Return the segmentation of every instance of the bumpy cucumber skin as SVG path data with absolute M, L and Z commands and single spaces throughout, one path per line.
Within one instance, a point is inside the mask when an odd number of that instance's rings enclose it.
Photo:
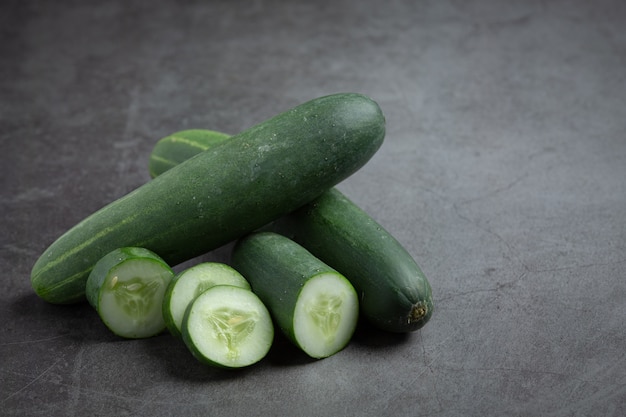
M 294 314 L 299 295 L 303 287 L 308 280 L 323 273 L 332 272 L 338 272 L 314 256 L 303 247 L 285 236 L 269 231 L 263 231 L 250 234 L 238 240 L 231 253 L 231 264 L 236 269 L 249 281 L 253 291 L 263 302 L 267 307 L 281 331 L 297 346 L 299 345 L 294 328 Z
M 205 150 L 222 142 L 231 136 L 227 134 L 211 130 L 197 129 L 190 129 L 188 130 L 180 131 L 159 140 L 155 145 L 150 155 L 149 162 L 149 172 L 152 178 L 172 168 L 180 163 Z
M 34 265 L 31 274 L 31 283 L 36 293 L 47 302 L 63 304 L 78 302 L 84 299 L 86 278 L 97 260 L 116 247 L 133 246 L 145 247 L 157 253 L 170 265 L 175 265 L 221 246 L 272 221 L 312 200 L 356 171 L 370 159 L 382 144 L 385 132 L 385 120 L 379 106 L 366 96 L 352 93 L 340 93 L 312 100 L 261 123 L 193 157 L 96 212 L 65 233 L 47 248 Z
M 433 312 L 432 288 L 418 264 L 393 236 L 361 209 L 338 190 L 332 189 L 297 211 L 277 221 L 267 229 L 282 233 L 295 240 L 346 276 L 360 293 L 362 314 L 374 325 L 383 330 L 395 332 L 410 332 L 420 329 L 430 320 Z M 218 143 L 212 131 L 196 130 L 192 143 L 171 143 L 169 150 L 179 149 L 190 153 L 199 148 L 205 149 Z M 178 151 L 167 156 L 173 161 L 183 162 L 183 152 Z
M 352 202 L 338 190 L 331 189 L 312 202 L 275 222 L 273 226 L 275 230 L 295 240 L 317 257 L 343 274 L 353 285 L 359 295 L 361 312 L 374 326 L 386 331 L 404 333 L 420 329 L 429 321 L 433 312 L 432 290 L 429 282 L 416 262 L 401 244 L 387 231 L 364 211 Z

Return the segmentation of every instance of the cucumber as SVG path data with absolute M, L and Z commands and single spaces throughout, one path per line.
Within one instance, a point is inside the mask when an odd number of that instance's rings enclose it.
M 209 130 L 191 129 L 178 132 L 163 138 L 156 143 L 149 157 L 149 172 L 152 178 L 163 172 L 172 168 L 180 163 L 209 148 L 222 142 L 231 136 L 225 133 Z
M 175 337 L 180 337 L 183 319 L 186 310 L 189 304 L 199 295 L 210 288 L 217 285 L 230 285 L 250 290 L 250 286 L 243 276 L 233 268 L 225 264 L 216 262 L 204 262 L 186 269 L 178 273 L 169 284 L 165 293 L 163 301 L 163 315 L 167 328 Z
M 31 272 L 31 285 L 41 298 L 52 303 L 72 303 L 84 299 L 86 279 L 97 260 L 116 247 L 134 246 L 145 247 L 160 255 L 168 264 L 173 266 L 219 247 L 264 225 L 312 200 L 356 171 L 371 158 L 381 145 L 386 131 L 384 116 L 376 103 L 362 94 L 340 93 L 312 100 L 261 123 L 191 158 L 94 213 L 65 233 L 49 246 L 35 263 Z
M 404 333 L 421 329 L 430 319 L 433 312 L 432 290 L 429 282 L 416 262 L 403 246 L 387 231 L 364 211 L 336 189 L 331 189 L 312 202 L 295 211 L 275 222 L 272 227 L 275 231 L 283 233 L 303 246 L 313 254 L 346 276 L 354 286 L 359 294 L 361 313 L 376 327 L 386 331 Z
M 362 315 L 379 329 L 396 332 L 409 332 L 421 329 L 430 319 L 433 312 L 432 288 L 418 264 L 394 237 L 372 218 L 334 187 L 309 204 L 274 223 L 269 229 L 284 234 L 294 239 L 322 260 L 345 275 L 360 293 Z M 197 130 L 192 141 L 185 143 L 172 143 L 168 150 L 170 161 L 182 163 L 183 150 L 190 152 L 199 147 L 205 149 L 215 144 L 212 132 Z M 153 174 L 159 175 L 163 171 L 155 170 Z
M 201 294 L 189 305 L 183 319 L 182 334 L 183 340 L 187 347 L 198 360 L 206 364 L 226 368 L 239 368 L 251 365 L 261 360 L 268 352 L 272 344 L 274 336 L 274 328 L 270 314 L 265 306 L 257 296 L 248 289 L 227 285 L 218 285 L 212 287 Z
M 342 350 L 348 343 L 354 332 L 358 318 L 358 297 L 353 287 L 346 278 L 315 257 L 300 245 L 281 235 L 271 232 L 255 232 L 239 240 L 233 248 L 232 257 L 232 264 L 250 283 L 254 291 L 268 308 L 279 328 L 292 342 L 312 358 L 325 358 Z
M 161 308 L 165 291 L 174 274 L 171 268 L 156 254 L 144 248 L 127 247 L 113 250 L 98 261 L 88 277 L 86 285 L 86 295 L 89 302 L 96 310 L 104 323 L 111 331 L 119 336 L 127 338 L 145 338 L 159 334 L 166 328 Z

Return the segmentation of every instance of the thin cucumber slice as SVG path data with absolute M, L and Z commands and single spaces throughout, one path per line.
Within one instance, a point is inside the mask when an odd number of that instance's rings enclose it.
M 199 361 L 210 365 L 228 368 L 239 368 L 249 366 L 259 361 L 266 356 L 273 342 L 274 330 L 270 314 L 260 299 L 252 291 L 239 287 L 224 285 L 217 285 L 200 294 L 189 306 L 183 319 L 182 334 L 183 340 L 188 348 Z
M 182 337 L 181 329 L 184 315 L 186 310 L 189 305 L 195 298 L 208 289 L 216 285 L 230 285 L 250 290 L 250 285 L 240 273 L 233 268 L 225 264 L 216 262 L 204 262 L 184 270 L 177 274 L 172 280 L 168 286 L 163 301 L 163 316 L 168 329 L 175 337 Z
M 174 274 L 173 270 L 156 254 L 144 248 L 129 247 L 114 250 L 98 261 L 87 279 L 86 293 L 89 303 L 95 308 L 104 324 L 114 333 L 124 338 L 144 338 L 153 336 L 163 331 L 165 326 L 161 308 L 165 291 Z
M 340 351 L 347 345 L 353 334 L 357 324 L 359 311 L 358 296 L 351 283 L 342 275 L 321 261 L 297 243 L 281 235 L 271 232 L 257 232 L 239 240 L 233 249 L 232 258 L 232 265 L 250 282 L 252 289 L 267 306 L 280 329 L 292 342 L 313 358 L 322 358 L 330 356 Z

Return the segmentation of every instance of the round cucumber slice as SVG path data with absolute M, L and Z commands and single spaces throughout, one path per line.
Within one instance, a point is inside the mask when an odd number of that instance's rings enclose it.
M 353 287 L 348 280 L 338 273 L 328 272 L 310 278 L 304 285 L 297 300 L 294 313 L 294 336 L 301 349 L 310 356 L 316 358 L 324 358 L 339 352 L 348 344 L 355 330 L 359 312 L 358 297 Z
M 174 274 L 171 268 L 156 254 L 144 248 L 129 247 L 114 250 L 98 261 L 87 279 L 86 293 L 88 301 L 95 308 L 104 324 L 114 333 L 124 338 L 142 338 L 154 336 L 166 329 L 161 308 L 165 291 Z
M 243 276 L 233 268 L 223 263 L 211 262 L 204 262 L 184 270 L 177 274 L 172 280 L 168 286 L 163 301 L 163 315 L 167 328 L 174 336 L 181 337 L 181 331 L 183 319 L 186 310 L 189 305 L 195 298 L 208 289 L 216 285 L 230 285 L 250 290 L 250 286 Z
M 182 334 L 185 344 L 196 358 L 202 362 L 210 365 L 228 368 L 239 368 L 251 365 L 261 360 L 268 352 L 273 341 L 274 331 L 272 320 L 270 314 L 259 298 L 251 291 L 243 288 L 227 285 L 217 285 L 200 294 L 189 306 L 183 319 Z

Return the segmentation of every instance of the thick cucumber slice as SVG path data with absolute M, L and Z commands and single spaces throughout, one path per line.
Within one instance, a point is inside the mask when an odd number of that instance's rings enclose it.
M 288 338 L 312 358 L 324 358 L 339 352 L 347 345 L 353 334 L 358 320 L 358 296 L 352 285 L 345 277 L 322 262 L 301 246 L 287 238 L 272 232 L 257 232 L 238 241 L 233 250 L 232 259 L 233 266 L 242 273 L 250 283 L 253 290 L 269 309 L 277 324 Z
M 156 335 L 165 329 L 165 324 L 162 313 L 163 296 L 169 283 L 174 275 L 173 271 L 158 255 L 144 248 L 129 247 L 114 250 L 97 262 L 87 280 L 86 291 L 87 298 L 90 303 L 97 311 L 104 324 L 114 333 L 125 338 L 143 338 Z
M 251 365 L 261 360 L 268 352 L 273 342 L 274 330 L 270 314 L 260 299 L 252 291 L 239 287 L 224 285 L 217 285 L 200 294 L 189 306 L 183 319 L 182 336 L 187 347 L 198 360 L 209 365 L 230 368 L 238 368 Z
M 214 262 L 204 262 L 182 271 L 175 276 L 167 287 L 163 302 L 163 316 L 168 330 L 175 336 L 180 337 L 183 319 L 186 310 L 189 304 L 200 294 L 210 288 L 216 285 L 230 285 L 250 290 L 250 285 L 240 273 L 233 268 L 225 264 Z

